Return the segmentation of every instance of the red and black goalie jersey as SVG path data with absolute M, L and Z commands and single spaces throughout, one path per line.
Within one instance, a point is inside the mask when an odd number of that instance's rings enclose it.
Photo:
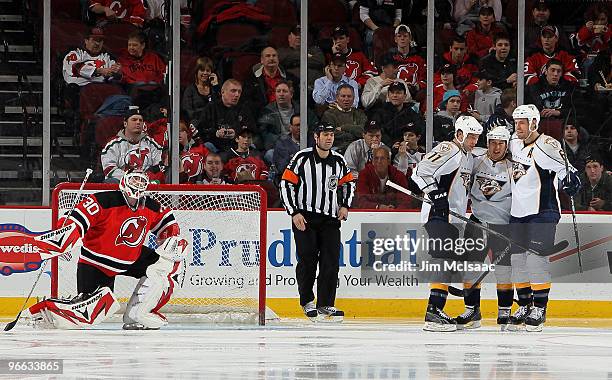
M 78 225 L 83 241 L 79 263 L 95 266 L 110 277 L 126 271 L 130 265 L 138 259 L 141 253 L 141 247 L 146 241 L 149 231 L 160 239 L 178 235 L 180 231 L 178 224 L 171 210 L 163 207 L 156 201 L 148 197 L 144 198 L 144 203 L 135 212 L 129 207 L 120 191 L 107 191 L 90 195 L 78 204 L 70 216 L 67 223 L 74 223 Z

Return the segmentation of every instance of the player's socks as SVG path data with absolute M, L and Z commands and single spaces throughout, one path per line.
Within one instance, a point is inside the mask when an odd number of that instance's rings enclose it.
M 511 308 L 513 303 L 513 297 L 514 293 L 513 286 L 510 282 L 510 284 L 497 284 L 498 313 L 497 323 L 500 327 L 501 331 L 505 331 L 510 321 Z

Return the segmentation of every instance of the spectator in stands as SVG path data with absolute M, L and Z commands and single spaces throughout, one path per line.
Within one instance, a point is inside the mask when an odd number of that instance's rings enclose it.
M 596 155 L 592 155 L 586 159 L 586 167 L 585 172 L 581 174 L 581 178 L 583 185 L 580 191 L 575 197 L 575 203 L 576 210 L 585 211 L 612 211 L 612 177 L 604 168 L 604 164 L 602 159 Z
M 402 80 L 397 78 L 398 70 L 398 64 L 391 53 L 387 53 L 382 56 L 380 64 L 381 70 L 381 75 L 368 79 L 361 95 L 361 101 L 364 108 L 367 109 L 371 108 L 375 105 L 383 104 L 387 99 L 388 87 L 392 84 Z M 412 100 L 408 96 L 408 101 Z
M 357 198 L 357 207 L 369 209 L 406 209 L 410 208 L 410 200 L 408 196 L 386 185 L 387 181 L 389 180 L 403 187 L 408 188 L 406 176 L 390 164 L 391 158 L 391 153 L 388 147 L 384 146 L 373 150 L 373 155 L 372 162 L 367 164 L 364 169 L 360 172 L 356 190 Z
M 455 90 L 450 90 L 444 93 L 443 99 L 439 106 L 440 111 L 434 115 L 434 127 L 433 134 L 434 140 L 439 142 L 444 141 L 452 141 L 454 137 L 454 123 L 461 114 L 461 97 L 459 91 Z
M 93 13 L 98 23 L 105 20 L 113 22 L 118 21 L 130 23 L 141 28 L 145 20 L 146 12 L 142 0 L 89 0 L 89 11 Z
M 220 93 L 218 78 L 214 71 L 214 65 L 212 60 L 208 57 L 199 57 L 196 63 L 196 69 L 193 83 L 192 83 L 185 89 L 181 103 L 182 109 L 188 121 L 199 120 L 203 110 L 209 103 L 219 99 Z
M 402 0 L 388 0 L 384 1 L 368 0 L 358 0 L 360 20 L 365 24 L 365 44 L 370 52 L 372 47 L 374 32 L 381 27 L 396 27 L 401 23 L 402 17 Z
M 538 0 L 535 3 L 531 13 L 531 19 L 527 20 L 527 24 L 525 30 L 525 45 L 527 53 L 538 51 L 543 47 L 540 38 L 542 29 L 547 26 L 555 27 L 559 31 L 561 31 L 561 27 L 550 24 L 549 20 L 551 16 L 551 10 L 548 1 Z M 561 48 L 566 50 L 571 47 L 569 40 L 565 33 L 559 32 L 559 39 L 558 44 Z
M 609 128 L 605 128 L 604 120 L 612 113 L 612 50 L 608 49 L 600 52 L 589 69 L 589 92 L 587 93 L 590 103 L 593 108 L 592 112 L 598 116 L 588 120 L 589 124 L 585 125 L 591 132 L 599 131 L 594 134 L 600 134 L 610 136 Z
M 597 56 L 589 71 L 589 83 L 595 92 L 604 93 L 612 91 L 612 47 L 610 49 L 601 51 Z
M 545 75 L 537 82 L 526 87 L 526 96 L 527 102 L 535 105 L 540 111 L 542 118 L 546 118 L 565 119 L 570 108 L 570 97 L 573 87 L 562 77 L 563 73 L 563 63 L 556 59 L 551 59 L 545 66 Z
M 493 51 L 493 39 L 496 34 L 504 33 L 503 29 L 495 24 L 494 11 L 492 7 L 485 7 L 480 7 L 479 16 L 479 21 L 473 29 L 467 32 L 466 38 L 468 53 L 479 58 L 481 58 Z
M 301 121 L 300 114 L 296 113 L 291 118 L 289 133 L 281 137 L 275 144 L 273 156 L 273 163 L 278 173 L 283 173 L 289 162 L 295 153 L 297 153 L 300 149 L 300 133 Z
M 478 84 L 479 89 L 475 92 L 473 108 L 467 112 L 481 123 L 485 123 L 494 112 L 498 104 L 500 104 L 500 99 L 502 91 L 498 88 L 492 86 L 492 82 L 493 76 L 489 73 L 485 71 L 480 71 L 478 75 L 479 79 Z
M 453 39 L 448 52 L 444 53 L 441 58 L 438 59 L 438 63 L 436 66 L 437 73 L 434 78 L 434 83 L 440 83 L 440 72 L 439 70 L 447 64 L 454 66 L 456 69 L 454 77 L 454 83 L 457 90 L 462 91 L 473 91 L 477 90 L 475 74 L 479 70 L 473 58 L 467 51 L 466 43 L 464 38 L 456 35 Z
M 201 175 L 195 183 L 202 184 L 225 184 L 229 183 L 229 181 L 223 172 L 223 163 L 221 157 L 218 153 L 209 152 L 205 158 L 205 161 L 203 171 Z
M 586 160 L 591 154 L 589 146 L 589 134 L 584 128 L 571 124 L 567 124 L 564 129 L 563 137 L 567 146 L 566 153 L 569 162 L 576 168 L 579 173 L 585 172 Z
M 104 31 L 100 28 L 91 28 L 84 40 L 84 49 L 78 48 L 69 52 L 65 57 L 63 61 L 63 75 L 65 82 L 69 85 L 74 84 L 80 86 L 84 86 L 93 83 L 103 83 L 112 80 L 120 79 L 122 75 L 122 70 L 121 65 L 115 62 L 111 55 L 103 50 L 104 40 Z
M 353 87 L 347 84 L 339 85 L 336 95 L 336 101 L 335 106 L 331 107 L 323 113 L 322 122 L 333 125 L 336 128 L 334 140 L 334 146 L 339 153 L 343 153 L 350 143 L 358 139 L 362 136 L 367 119 L 367 117 L 363 111 L 354 107 L 354 100 L 355 96 Z
M 607 10 L 604 5 L 599 5 L 586 14 L 587 20 L 588 20 L 585 25 L 581 27 L 577 34 L 577 38 L 578 46 L 586 50 L 586 54 L 596 54 L 607 47 L 612 36 L 612 28 L 609 24 L 609 15 Z
M 202 143 L 200 139 L 193 137 L 193 132 L 188 126 L 185 121 L 181 120 L 179 126 L 179 140 L 180 156 L 179 179 L 179 183 L 195 183 L 198 177 L 202 174 L 206 156 L 208 155 L 209 151 Z M 166 166 L 168 166 L 168 162 L 166 162 Z
M 376 68 L 362 52 L 353 50 L 354 49 L 348 47 L 350 39 L 348 30 L 343 26 L 338 26 L 333 29 L 332 36 L 333 43 L 332 48 L 332 58 L 338 53 L 345 55 L 346 65 L 344 75 L 354 80 L 358 83 L 359 89 L 363 88 L 363 87 L 369 78 L 377 74 Z
M 456 30 L 459 35 L 462 35 L 469 30 L 473 29 L 479 23 L 479 16 L 482 8 L 491 8 L 494 21 L 500 22 L 502 15 L 502 7 L 501 0 L 454 0 L 454 18 L 458 25 Z
M 397 46 L 388 51 L 392 53 L 395 60 L 399 64 L 398 69 L 398 77 L 406 82 L 409 87 L 411 96 L 415 97 L 418 91 L 426 88 L 426 61 L 413 50 L 414 46 L 411 29 L 406 25 L 402 24 L 395 28 L 395 35 L 394 40 Z
M 445 93 L 451 90 L 458 90 L 455 85 L 455 79 L 457 71 L 455 66 L 450 64 L 445 64 L 439 71 L 440 79 L 440 83 L 434 85 L 434 90 L 433 103 L 437 110 L 439 105 L 442 101 Z M 462 94 L 461 99 L 461 111 L 467 111 L 468 105 L 468 97 Z M 421 111 L 424 112 L 426 104 L 422 103 Z M 474 88 L 477 89 L 477 81 L 474 86 Z
M 120 53 L 118 61 L 122 69 L 122 82 L 126 87 L 126 92 L 133 98 L 133 103 L 143 108 L 155 102 L 162 95 L 161 86 L 163 85 L 166 68 L 166 64 L 156 53 L 149 51 L 145 51 L 147 38 L 145 34 L 141 32 L 134 32 L 128 36 L 128 40 L 127 49 L 123 49 Z
M 268 46 L 262 50 L 260 63 L 253 66 L 253 71 L 251 77 L 245 81 L 244 91 L 245 93 L 245 99 L 250 102 L 252 113 L 257 116 L 266 104 L 274 102 L 276 99 L 275 84 L 281 80 L 291 81 L 296 89 L 299 84 L 299 80 L 279 66 L 278 54 L 275 48 Z
M 296 78 L 300 78 L 300 46 L 301 44 L 300 29 L 299 25 L 290 30 L 288 37 L 288 47 L 279 47 L 278 54 L 280 65 Z M 319 47 L 315 45 L 310 45 L 307 49 L 308 58 L 307 61 L 308 89 L 310 94 L 314 86 L 314 81 L 321 76 L 324 71 L 325 63 L 325 58 L 323 53 Z
M 396 142 L 393 146 L 393 150 L 397 152 L 394 157 L 393 164 L 399 171 L 405 174 L 407 178 L 409 178 L 413 170 L 420 161 L 425 153 L 425 148 L 419 145 L 419 141 L 421 137 L 422 131 L 417 125 L 411 123 L 403 127 L 403 140 Z
M 493 50 L 487 55 L 482 58 L 479 64 L 480 70 L 484 70 L 492 75 L 492 85 L 502 90 L 511 87 L 516 87 L 517 77 L 516 71 L 517 63 L 515 58 L 509 56 L 511 45 L 509 36 L 505 33 L 499 33 L 494 36 Z
M 344 154 L 347 166 L 353 174 L 354 178 L 358 178 L 359 172 L 364 169 L 367 163 L 372 162 L 373 150 L 385 144 L 381 142 L 382 133 L 380 125 L 375 120 L 371 120 L 367 124 L 362 138 L 351 143 L 347 148 Z
M 126 172 L 135 170 L 139 170 L 145 172 L 151 181 L 163 182 L 164 178 L 164 174 L 162 168 L 162 146 L 159 145 L 143 131 L 143 126 L 144 122 L 138 107 L 131 107 L 125 115 L 124 128 L 118 132 L 116 137 L 108 142 L 101 153 L 101 162 L 105 177 L 105 182 L 114 183 L 118 183 Z
M 382 140 L 387 146 L 391 146 L 396 142 L 402 139 L 402 130 L 404 126 L 411 123 L 424 128 L 424 119 L 411 107 L 412 103 L 406 103 L 407 95 L 407 90 L 405 85 L 401 82 L 397 82 L 388 87 L 388 101 L 382 105 L 374 109 L 370 113 L 370 119 L 375 120 L 382 128 Z
M 242 86 L 240 82 L 231 78 L 225 81 L 221 89 L 221 99 L 210 102 L 202 112 L 200 119 L 197 125 L 201 138 L 205 141 L 208 149 L 214 152 L 228 151 L 231 148 L 238 131 L 245 125 L 254 130 L 255 128 L 255 123 L 249 108 L 240 101 L 242 94 Z
M 255 180 L 266 180 L 268 177 L 268 168 L 257 152 L 250 149 L 254 132 L 246 126 L 239 131 L 235 140 L 235 147 L 226 152 L 222 153 L 222 158 L 225 163 L 224 170 L 229 179 L 235 182 L 240 174 L 245 171 Z
M 484 126 L 487 132 L 498 126 L 503 126 L 507 128 L 511 135 L 514 133 L 514 121 L 512 114 L 517 105 L 517 97 L 515 88 L 508 88 L 503 90 L 500 99 L 500 104 L 497 105 L 494 112 L 487 121 Z
M 540 80 L 540 75 L 544 72 L 547 62 L 554 58 L 561 62 L 563 71 L 562 74 L 564 79 L 571 83 L 576 83 L 580 73 L 575 57 L 570 54 L 566 51 L 557 48 L 559 39 L 559 30 L 554 26 L 545 26 L 541 31 L 541 38 L 542 48 L 527 58 L 525 64 L 525 76 L 527 85 L 534 84 Z
M 276 101 L 268 104 L 264 109 L 257 123 L 261 138 L 263 140 L 261 144 L 255 144 L 262 146 L 265 153 L 264 158 L 267 163 L 272 163 L 273 149 L 277 141 L 281 136 L 289 133 L 291 117 L 299 110 L 299 105 L 293 103 L 293 84 L 286 81 L 282 80 L 276 83 Z
M 359 87 L 356 81 L 350 78 L 345 75 L 346 63 L 346 56 L 341 53 L 335 53 L 332 58 L 330 64 L 325 69 L 325 76 L 318 78 L 315 82 L 312 97 L 316 104 L 325 106 L 329 105 L 334 106 L 336 99 L 336 94 L 339 87 L 343 85 L 350 85 L 353 89 L 355 96 L 353 107 L 358 107 L 359 103 L 359 94 L 358 96 Z

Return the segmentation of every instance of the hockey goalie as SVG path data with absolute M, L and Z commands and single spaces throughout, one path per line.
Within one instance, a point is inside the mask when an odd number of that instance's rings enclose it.
M 82 238 L 82 246 L 77 268 L 77 296 L 71 299 L 46 299 L 28 308 L 36 327 L 66 329 L 89 327 L 100 323 L 119 310 L 119 304 L 113 293 L 115 276 L 120 275 L 133 277 L 139 279 L 123 315 L 123 328 L 127 330 L 158 329 L 168 323 L 159 310 L 169 301 L 176 284 L 187 242 L 179 239 L 180 229 L 171 210 L 164 208 L 156 201 L 145 195 L 150 181 L 144 173 L 133 172 L 125 174 L 120 183 L 119 190 L 100 192 L 88 196 L 75 207 L 73 211 L 64 216 L 66 226 L 77 225 L 70 236 L 66 239 L 71 242 Z M 157 236 L 158 248 L 154 250 L 144 245 L 149 232 Z

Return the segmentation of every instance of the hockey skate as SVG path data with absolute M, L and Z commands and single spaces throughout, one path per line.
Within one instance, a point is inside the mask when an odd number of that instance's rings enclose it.
M 318 315 L 318 313 L 314 300 L 309 302 L 306 305 L 302 306 L 305 316 L 313 322 L 316 322 Z
M 476 306 L 466 306 L 465 312 L 455 318 L 457 330 L 471 329 L 475 329 L 481 327 L 481 322 L 482 318 L 481 315 L 480 308 Z
M 546 321 L 546 307 L 533 307 L 529 315 L 525 319 L 525 325 L 526 331 L 531 332 L 541 332 L 545 321 Z
M 344 317 L 344 312 L 332 306 L 325 306 L 317 308 L 318 314 L 317 321 L 325 323 L 339 323 L 343 321 Z
M 509 322 L 507 326 L 507 331 L 516 331 L 521 330 L 524 326 L 525 320 L 531 311 L 531 305 L 523 305 L 518 308 L 513 315 L 509 316 Z
M 427 308 L 423 330 L 427 331 L 438 332 L 451 332 L 457 330 L 457 325 L 455 320 L 449 316 L 442 310 L 433 305 L 429 304 Z
M 497 324 L 500 326 L 500 330 L 505 332 L 507 328 L 510 321 L 510 319 L 511 307 L 499 307 L 498 310 Z

